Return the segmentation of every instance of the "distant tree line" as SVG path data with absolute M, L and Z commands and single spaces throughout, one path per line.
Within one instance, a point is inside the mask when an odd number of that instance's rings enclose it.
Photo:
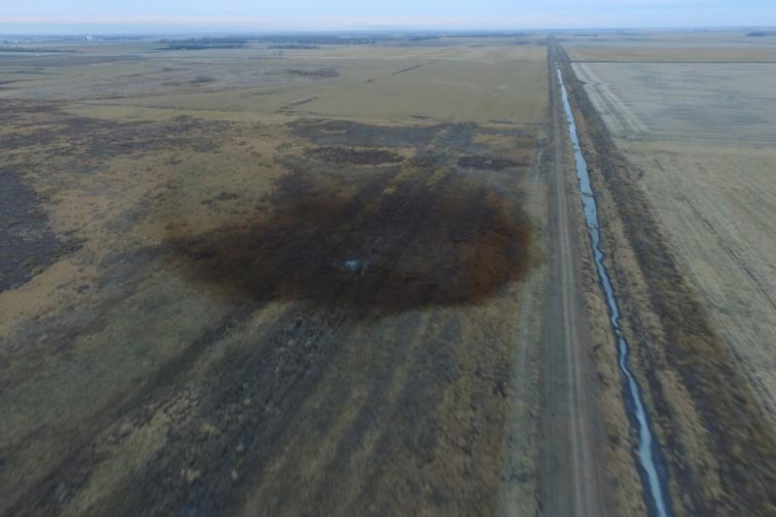
M 462 32 L 450 33 L 447 37 L 460 38 L 491 38 L 514 37 L 518 38 L 521 37 L 530 37 L 535 35 L 535 33 L 528 32 L 506 31 L 474 31 L 470 32 Z
M 288 50 L 299 49 L 317 49 L 321 48 L 320 46 L 307 44 L 297 43 L 284 43 L 282 44 L 274 44 L 268 45 L 268 49 Z
M 753 31 L 748 33 L 747 36 L 750 37 L 759 37 L 776 36 L 776 31 L 769 31 L 759 30 L 757 31 Z
M 328 35 L 296 35 L 290 34 L 288 35 L 275 35 L 261 38 L 261 41 L 274 44 L 318 45 L 365 45 L 374 44 L 378 41 L 376 37 L 356 36 Z
M 0 52 L 7 52 L 30 53 L 75 53 L 75 50 L 71 50 L 51 48 L 18 47 L 14 46 L 0 46 Z
M 366 45 L 375 44 L 379 38 L 375 36 L 356 36 L 331 34 L 305 35 L 284 34 L 279 35 L 248 37 L 208 37 L 184 39 L 163 39 L 159 42 L 168 45 L 160 50 L 191 50 L 244 48 L 249 42 L 258 43 L 268 43 L 270 49 L 312 49 L 319 48 L 319 45 Z
M 201 38 L 195 38 L 175 40 L 163 39 L 159 41 L 168 45 L 166 47 L 160 50 L 193 50 L 216 49 L 233 49 L 244 48 L 248 41 L 246 38 L 230 37 L 205 37 Z

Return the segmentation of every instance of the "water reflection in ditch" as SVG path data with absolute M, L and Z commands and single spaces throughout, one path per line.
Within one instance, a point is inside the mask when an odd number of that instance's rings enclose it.
M 592 249 L 600 283 L 603 289 L 609 313 L 610 323 L 617 343 L 619 368 L 624 378 L 624 389 L 626 408 L 630 420 L 638 437 L 637 457 L 648 506 L 657 517 L 668 517 L 672 515 L 667 497 L 667 489 L 666 474 L 659 461 L 659 446 L 654 438 L 648 413 L 644 404 L 641 389 L 628 363 L 630 346 L 623 334 L 621 323 L 621 314 L 611 281 L 603 261 L 604 256 L 600 248 L 601 238 L 597 207 L 590 180 L 587 163 L 580 147 L 574 115 L 571 109 L 561 70 L 556 68 L 563 103 L 568 122 L 569 132 L 573 147 L 576 170 L 586 223 L 591 241 Z

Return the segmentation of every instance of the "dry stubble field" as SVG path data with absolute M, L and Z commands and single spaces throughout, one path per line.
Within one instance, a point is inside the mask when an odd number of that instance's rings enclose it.
M 611 261 L 620 274 L 620 289 L 633 306 L 653 307 L 629 322 L 638 344 L 645 385 L 651 386 L 653 408 L 675 422 L 661 424 L 663 444 L 668 444 L 670 469 L 675 482 L 686 485 L 676 489 L 675 497 L 688 513 L 743 511 L 751 515 L 772 515 L 776 508 L 772 491 L 774 476 L 774 426 L 776 422 L 776 299 L 776 236 L 772 222 L 776 217 L 776 133 L 774 44 L 743 37 L 713 34 L 680 40 L 647 35 L 642 43 L 612 40 L 595 44 L 581 41 L 566 41 L 575 74 L 596 113 L 587 112 L 590 153 L 597 155 L 593 172 L 602 188 L 600 203 L 609 214 Z M 676 282 L 666 282 L 676 260 Z M 602 118 L 605 128 L 596 128 L 595 117 Z M 625 227 L 618 242 L 618 223 Z M 683 459 L 670 459 L 671 454 L 684 455 Z
M 694 281 L 703 292 L 723 331 L 749 370 L 771 413 L 776 417 L 776 356 L 771 348 L 776 336 L 776 274 L 776 234 L 770 221 L 776 219 L 776 193 L 774 179 L 776 132 L 776 64 L 578 64 L 574 67 L 621 149 L 643 176 L 640 181 L 670 235 L 671 243 Z

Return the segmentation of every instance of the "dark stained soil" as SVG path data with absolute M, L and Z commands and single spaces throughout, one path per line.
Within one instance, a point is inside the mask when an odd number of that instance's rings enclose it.
M 0 292 L 21 285 L 64 255 L 77 249 L 79 245 L 75 242 L 62 242 L 50 228 L 48 218 L 40 203 L 38 195 L 22 181 L 17 171 L 9 167 L 0 169 L 0 249 L 2 249 L 2 260 L 0 260 Z
M 474 155 L 472 156 L 465 156 L 458 159 L 458 166 L 463 167 L 483 170 L 502 171 L 509 168 L 514 168 L 525 164 L 521 164 L 513 160 L 504 159 L 490 156 L 478 155 Z
M 182 274 L 218 294 L 262 301 L 277 299 L 304 300 L 330 307 L 347 307 L 375 313 L 388 313 L 435 305 L 476 304 L 496 294 L 501 286 L 519 280 L 527 268 L 530 231 L 528 221 L 522 210 L 489 187 L 470 183 L 462 176 L 452 175 L 430 188 L 423 173 L 415 180 L 402 183 L 391 193 L 385 193 L 396 172 L 370 175 L 355 186 L 355 194 L 343 194 L 354 189 L 304 173 L 292 173 L 282 179 L 271 199 L 272 209 L 268 217 L 261 212 L 206 234 L 188 233 L 170 234 L 170 244 L 180 262 Z
M 305 155 L 311 157 L 330 163 L 341 164 L 364 165 L 376 165 L 390 163 L 396 163 L 403 160 L 402 156 L 389 151 L 376 149 L 355 149 L 347 147 L 341 147 L 325 146 L 305 151 Z
M 429 145 L 442 128 L 438 125 L 430 126 L 411 126 L 383 127 L 349 121 L 331 120 L 302 119 L 292 124 L 291 129 L 294 135 L 307 138 L 318 145 L 327 146 L 350 146 L 411 147 L 421 148 Z
M 179 116 L 161 123 L 141 122 L 120 122 L 73 116 L 60 111 L 57 104 L 49 103 L 41 107 L 28 106 L 22 103 L 0 103 L 0 123 L 16 123 L 20 130 L 0 139 L 0 150 L 14 151 L 27 147 L 55 144 L 62 146 L 58 151 L 59 156 L 85 155 L 91 158 L 109 157 L 117 154 L 185 148 L 200 152 L 214 151 L 222 142 L 230 124 L 224 122 L 207 121 L 187 116 Z M 18 119 L 32 113 L 45 114 L 49 116 L 44 124 L 34 122 L 18 123 Z
M 461 166 L 477 169 L 484 164 L 490 171 L 495 167 L 513 166 L 505 160 L 490 156 L 492 150 L 487 144 L 476 142 L 475 135 L 502 135 L 514 139 L 514 148 L 533 148 L 534 143 L 532 135 L 513 127 L 499 129 L 483 127 L 475 123 L 447 123 L 427 125 L 385 126 L 342 120 L 299 119 L 289 125 L 292 134 L 306 139 L 322 147 L 370 147 L 391 149 L 402 148 L 415 149 L 428 159 L 432 158 L 439 159 L 444 157 L 445 161 L 455 160 L 455 156 L 467 155 L 471 157 L 469 162 L 464 161 Z M 520 162 L 521 167 L 529 164 Z
M 442 124 L 410 126 L 380 126 L 342 120 L 327 120 L 303 119 L 291 124 L 292 134 L 307 138 L 318 145 L 327 146 L 342 146 L 365 147 L 375 146 L 388 148 L 405 147 L 420 149 L 426 148 L 433 143 L 439 146 L 449 147 L 463 153 L 473 147 L 472 139 L 475 134 L 486 132 L 475 123 Z M 479 145 L 474 147 L 483 150 Z

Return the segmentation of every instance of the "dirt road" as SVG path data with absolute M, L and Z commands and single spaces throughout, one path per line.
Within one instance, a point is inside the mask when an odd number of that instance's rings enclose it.
M 579 224 L 577 188 L 565 157 L 570 154 L 559 89 L 554 73 L 550 73 L 551 87 L 551 129 L 552 149 L 548 180 L 551 193 L 550 248 L 550 274 L 545 355 L 545 449 L 543 455 L 542 497 L 546 514 L 577 517 L 606 515 L 601 493 L 600 478 L 596 449 L 596 426 L 592 373 L 591 343 L 583 305 L 579 256 L 587 251 L 580 241 L 577 229 Z M 553 55 L 550 49 L 549 60 L 552 67 Z

